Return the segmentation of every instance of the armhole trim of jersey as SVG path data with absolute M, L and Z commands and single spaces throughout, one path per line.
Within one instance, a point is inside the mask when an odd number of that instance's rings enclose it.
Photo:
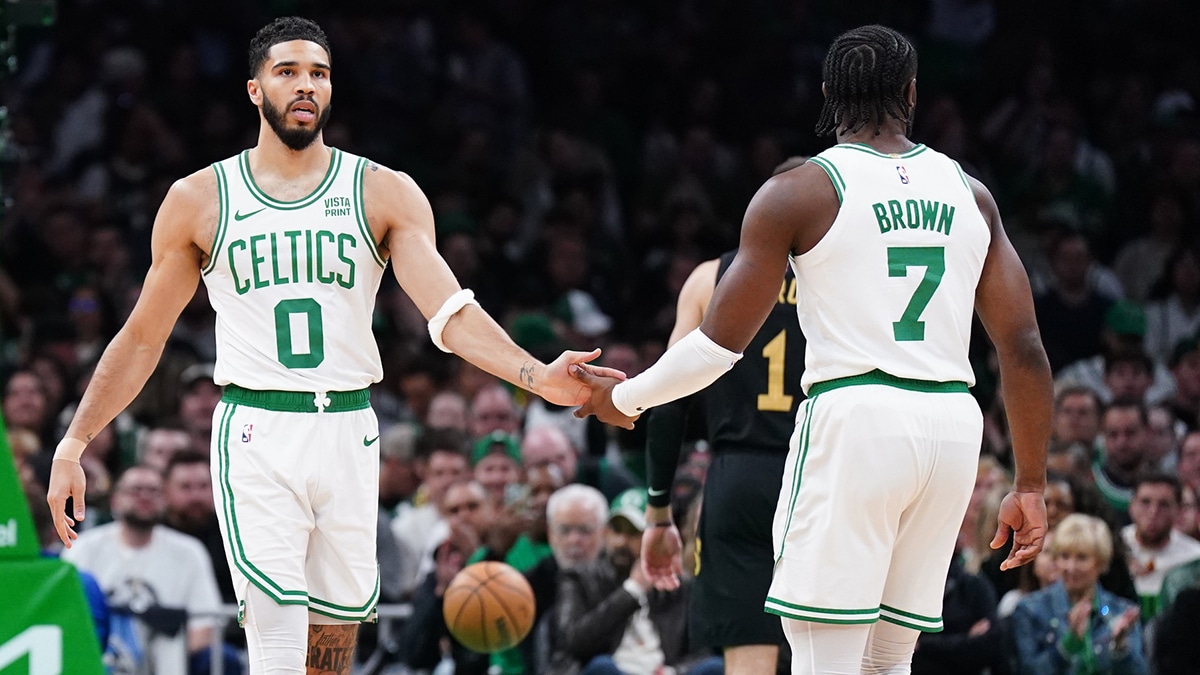
M 957 161 L 951 160 L 964 186 L 974 199 L 974 192 L 971 188 L 966 176 L 966 175 L 961 166 Z
M 975 206 L 976 212 L 978 212 L 985 225 L 988 229 L 990 238 L 990 232 L 992 228 L 992 224 L 987 217 L 979 203 L 974 191 L 967 177 L 960 164 L 956 160 L 951 160 L 961 179 L 971 199 L 971 203 Z
M 209 255 L 209 262 L 202 270 L 202 275 L 207 275 L 215 268 L 218 255 L 226 233 L 229 214 L 229 195 L 228 186 L 223 167 L 218 163 L 214 163 L 212 167 L 216 176 L 219 196 L 219 212 L 218 223 Z
M 368 162 L 366 158 L 360 157 L 355 167 L 353 184 L 354 206 L 357 224 L 364 239 L 376 263 L 382 268 L 386 268 L 386 262 L 380 254 L 378 244 L 374 241 L 372 233 L 367 220 L 364 204 L 364 174 Z
M 828 175 L 835 190 L 840 204 L 844 201 L 844 197 L 845 183 L 836 167 L 826 158 L 815 156 L 808 160 L 821 168 Z

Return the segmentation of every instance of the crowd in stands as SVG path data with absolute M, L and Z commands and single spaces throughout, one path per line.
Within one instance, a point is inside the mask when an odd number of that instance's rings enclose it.
M 991 188 L 1033 284 L 1038 319 L 1057 382 L 1047 501 L 1053 533 L 1036 565 L 1002 574 L 989 543 L 1012 461 L 994 357 L 982 330 L 974 331 L 975 394 L 987 415 L 978 480 L 946 587 L 945 633 L 921 637 L 913 673 L 1186 673 L 1200 660 L 1190 628 L 1200 624 L 1200 64 L 1192 46 L 1199 16 L 1185 2 L 933 0 L 927 2 L 531 0 L 478 3 L 376 0 L 332 5 L 294 0 L 183 2 L 61 0 L 55 25 L 17 30 L 17 69 L 0 80 L 9 128 L 0 151 L 0 376 L 3 414 L 29 494 L 44 494 L 50 458 L 97 358 L 138 297 L 154 214 L 172 181 L 253 145 L 258 120 L 244 92 L 246 43 L 270 17 L 297 12 L 318 20 L 330 36 L 336 97 L 325 141 L 414 176 L 434 205 L 440 250 L 459 279 L 536 357 L 600 345 L 604 364 L 635 374 L 663 350 L 681 284 L 695 265 L 736 245 L 740 217 L 751 195 L 786 158 L 816 153 L 829 142 L 811 133 L 821 102 L 820 63 L 830 39 L 851 26 L 880 21 L 911 35 L 921 55 L 914 139 L 949 155 Z M 456 663 L 458 673 L 502 672 L 710 672 L 713 655 L 690 651 L 681 619 L 688 585 L 670 597 L 650 589 L 635 567 L 643 432 L 609 428 L 528 396 L 431 347 L 423 318 L 395 284 L 384 282 L 374 319 L 386 377 L 370 393 L 382 427 L 379 544 L 382 601 L 411 603 L 414 614 L 386 639 L 364 645 L 416 670 Z M 136 402 L 87 446 L 88 514 L 79 544 L 67 557 L 99 582 L 113 616 L 106 638 L 112 672 L 133 672 L 148 659 L 190 659 L 199 673 L 212 640 L 226 640 L 227 673 L 237 667 L 238 631 L 215 632 L 211 611 L 234 599 L 206 471 L 213 410 L 222 392 L 212 379 L 214 316 L 202 284 L 176 326 L 156 372 Z M 470 653 L 447 637 L 439 597 L 459 568 L 481 559 L 505 560 L 527 574 L 538 596 L 538 625 L 520 648 L 490 658 Z M 693 430 L 677 490 L 678 520 L 684 522 L 702 484 L 708 454 Z M 128 587 L 131 569 L 147 583 Z

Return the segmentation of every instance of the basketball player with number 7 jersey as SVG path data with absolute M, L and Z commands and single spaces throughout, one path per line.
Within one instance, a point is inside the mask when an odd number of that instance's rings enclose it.
M 800 167 L 771 178 L 746 209 L 738 255 L 717 286 L 702 323 L 639 376 L 617 383 L 576 368 L 576 376 L 592 385 L 592 399 L 579 411 L 625 427 L 646 409 L 707 386 L 735 363 L 774 305 L 783 268 L 790 263 L 796 274 L 798 321 L 807 341 L 803 391 L 773 524 L 774 572 L 764 609 L 781 617 L 795 674 L 907 673 L 920 631 L 940 631 L 943 590 L 959 527 L 972 490 L 982 438 L 982 413 L 968 389 L 975 381 L 967 350 L 975 310 L 996 347 L 1016 466 L 1013 489 L 1002 501 L 994 548 L 1013 535 L 1015 544 L 1002 569 L 1029 563 L 1041 548 L 1046 525 L 1043 491 L 1051 405 L 1051 374 L 1035 319 L 1027 274 L 1004 232 L 993 196 L 948 157 L 908 139 L 916 97 L 917 52 L 904 35 L 883 26 L 863 26 L 836 38 L 823 66 L 825 104 L 816 132 L 834 135 L 838 143 Z M 650 511 L 647 522 L 661 521 L 665 514 Z
M 330 114 L 332 61 L 328 41 L 319 25 L 289 16 L 266 25 L 250 43 L 247 95 L 259 111 L 260 129 L 257 146 L 178 181 L 167 194 L 154 223 L 151 266 L 132 314 L 104 353 L 54 459 L 48 497 L 59 536 L 68 548 L 77 536 L 72 527 L 85 516 L 85 478 L 78 461 L 88 442 L 134 398 L 154 369 L 175 321 L 203 279 L 216 312 L 217 361 L 213 380 L 226 388 L 214 416 L 211 463 L 215 496 L 253 673 L 350 672 L 358 622 L 374 619 L 379 586 L 375 553 L 380 431 L 366 388 L 382 378 L 380 355 L 370 327 L 375 298 L 389 258 L 397 281 L 425 316 L 433 344 L 558 405 L 577 405 L 587 399 L 588 388 L 570 375 L 567 367 L 593 361 L 600 353 L 566 352 L 547 366 L 520 349 L 458 283 L 435 247 L 433 211 L 411 178 L 323 144 L 321 132 Z M 68 497 L 74 499 L 73 519 L 63 513 Z

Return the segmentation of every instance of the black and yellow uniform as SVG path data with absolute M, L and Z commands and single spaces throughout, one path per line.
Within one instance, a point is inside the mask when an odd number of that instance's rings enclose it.
M 776 305 L 733 369 L 701 393 L 713 457 L 706 479 L 698 531 L 696 573 L 690 631 L 694 644 L 715 647 L 784 643 L 779 618 L 762 611 L 771 580 L 773 560 L 771 525 L 780 491 L 789 438 L 794 431 L 797 406 L 803 397 L 800 388 L 805 342 L 796 318 L 796 283 L 790 268 L 784 278 Z M 733 261 L 734 251 L 721 256 L 717 274 L 718 281 Z

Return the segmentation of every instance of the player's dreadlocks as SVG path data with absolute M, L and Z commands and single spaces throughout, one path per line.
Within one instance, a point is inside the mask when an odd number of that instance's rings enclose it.
M 251 78 L 257 77 L 271 47 L 277 44 L 294 40 L 306 40 L 320 45 L 331 60 L 332 56 L 326 35 L 317 23 L 305 18 L 292 16 L 278 18 L 261 28 L 249 44 L 249 69 Z
M 911 126 L 912 112 L 905 98 L 905 86 L 917 73 L 917 56 L 915 48 L 905 37 L 896 31 L 880 25 L 869 25 L 850 30 L 836 38 L 826 55 L 822 72 L 827 96 L 815 130 L 818 135 L 833 135 L 840 129 L 856 132 L 873 123 L 877 135 L 886 115 Z

